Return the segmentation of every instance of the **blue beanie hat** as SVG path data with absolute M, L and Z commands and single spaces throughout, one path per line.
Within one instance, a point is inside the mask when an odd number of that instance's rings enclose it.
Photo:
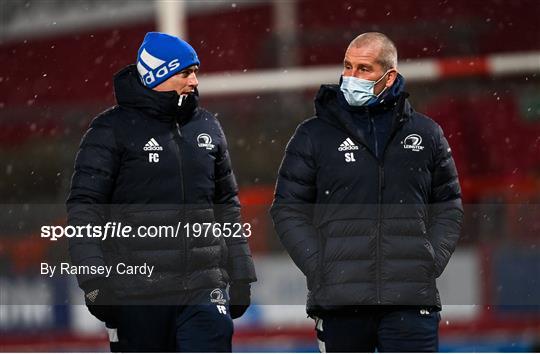
M 137 69 L 143 84 L 149 88 L 153 88 L 187 67 L 194 65 L 201 65 L 194 49 L 186 42 L 177 37 L 158 32 L 149 32 L 146 35 L 138 51 L 137 60 Z

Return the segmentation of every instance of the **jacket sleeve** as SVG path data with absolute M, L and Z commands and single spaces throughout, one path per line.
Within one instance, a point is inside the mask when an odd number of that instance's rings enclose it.
M 313 211 L 317 193 L 316 184 L 316 166 L 313 154 L 313 146 L 309 136 L 300 125 L 286 147 L 285 155 L 280 167 L 275 192 L 274 201 L 270 212 L 272 216 L 275 229 L 284 247 L 296 265 L 308 278 L 308 284 L 310 278 L 315 272 L 317 264 L 317 255 L 319 251 L 317 232 L 313 224 Z
M 232 168 L 230 157 L 228 151 L 226 139 L 221 127 L 219 127 L 222 143 L 218 145 L 218 155 L 215 162 L 215 188 L 214 205 L 215 221 L 221 224 L 226 223 L 236 224 L 242 222 L 240 211 L 241 207 L 238 196 L 238 186 Z M 228 250 L 227 271 L 232 283 L 237 282 L 244 282 L 249 283 L 257 281 L 254 264 L 249 246 L 247 237 L 224 237 Z
M 104 116 L 98 116 L 91 124 L 81 142 L 75 161 L 74 173 L 72 177 L 70 192 L 66 203 L 68 216 L 68 225 L 103 225 L 106 219 L 107 209 L 105 204 L 109 203 L 114 182 L 117 171 L 119 160 L 113 128 Z M 69 250 L 72 264 L 78 266 L 105 266 L 100 238 L 85 237 L 69 239 Z M 78 281 L 80 286 L 87 281 L 99 277 L 99 275 L 78 275 Z
M 429 235 L 435 254 L 435 258 L 436 278 L 441 275 L 456 247 L 460 234 L 463 218 L 463 210 L 461 196 L 461 192 L 456 167 L 452 157 L 451 150 L 441 128 L 438 126 L 437 141 L 437 146 L 435 151 L 434 168 L 432 179 L 431 196 L 429 216 Z

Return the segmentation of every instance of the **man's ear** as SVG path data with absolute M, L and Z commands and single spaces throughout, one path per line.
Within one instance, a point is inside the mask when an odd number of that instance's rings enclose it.
M 394 83 L 397 78 L 398 73 L 397 70 L 393 69 L 393 70 L 389 72 L 386 79 L 386 83 L 385 86 L 387 87 L 391 87 Z

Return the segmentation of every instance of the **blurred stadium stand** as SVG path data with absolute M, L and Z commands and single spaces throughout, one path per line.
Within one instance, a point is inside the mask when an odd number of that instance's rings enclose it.
M 457 253 L 439 283 L 445 308 L 441 325 L 441 351 L 540 351 L 540 253 L 538 248 L 540 222 L 540 2 L 536 0 L 504 1 L 361 1 L 192 1 L 184 3 L 186 36 L 201 57 L 201 104 L 217 114 L 225 129 L 241 191 L 245 220 L 254 224 L 255 236 L 250 240 L 261 280 L 254 290 L 256 304 L 238 323 L 234 349 L 244 351 L 316 351 L 313 323 L 303 313 L 305 281 L 285 255 L 273 230 L 267 211 L 272 199 L 273 185 L 285 145 L 299 122 L 313 114 L 313 97 L 318 87 L 300 82 L 293 89 L 286 78 L 324 68 L 325 75 L 310 77 L 318 83 L 338 82 L 344 50 L 354 35 L 371 30 L 384 32 L 397 42 L 402 67 L 411 69 L 406 85 L 416 109 L 431 116 L 442 126 L 451 145 L 460 174 L 466 208 L 465 228 Z M 66 223 L 63 206 L 79 141 L 93 116 L 114 103 L 111 75 L 133 61 L 144 34 L 158 28 L 154 1 L 47 0 L 24 1 L 4 0 L 0 2 L 1 23 L 0 34 L 0 196 L 3 202 L 0 217 L 0 351 L 99 351 L 108 349 L 103 329 L 81 306 L 67 305 L 83 299 L 72 279 L 45 283 L 37 271 L 40 261 L 66 259 L 66 244 L 39 240 L 39 225 Z M 284 89 L 229 91 L 212 86 L 205 95 L 205 83 L 230 82 L 231 86 L 249 81 L 250 73 L 255 79 L 278 75 Z M 285 311 L 277 293 L 293 298 Z M 512 58 L 497 69 L 492 58 Z

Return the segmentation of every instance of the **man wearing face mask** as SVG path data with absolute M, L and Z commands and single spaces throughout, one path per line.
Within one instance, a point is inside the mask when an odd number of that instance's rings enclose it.
M 271 212 L 276 230 L 284 246 L 295 263 L 306 276 L 308 288 L 307 312 L 316 322 L 316 331 L 321 351 L 354 352 L 425 352 L 438 351 L 438 327 L 441 304 L 436 282 L 448 263 L 459 237 L 463 214 L 459 181 L 449 145 L 440 126 L 429 118 L 413 110 L 404 91 L 404 79 L 397 71 L 397 48 L 387 36 L 377 32 L 362 34 L 352 41 L 346 51 L 340 85 L 322 85 L 315 99 L 316 116 L 301 123 L 287 146 L 284 159 L 280 168 Z
M 136 64 L 129 65 L 114 76 L 114 88 L 117 105 L 97 116 L 83 138 L 76 158 L 70 193 L 67 203 L 69 225 L 103 226 L 114 222 L 118 226 L 131 226 L 128 237 L 118 237 L 119 231 L 105 239 L 94 237 L 71 238 L 69 245 L 72 264 L 78 267 L 111 268 L 111 274 L 79 273 L 77 277 L 89 311 L 108 327 L 111 350 L 126 352 L 180 351 L 185 352 L 230 352 L 233 329 L 232 319 L 243 315 L 250 303 L 250 283 L 256 281 L 250 250 L 245 237 L 220 237 L 226 233 L 215 233 L 215 226 L 241 224 L 237 184 L 233 173 L 224 132 L 213 114 L 198 106 L 197 76 L 200 62 L 194 49 L 185 41 L 163 33 L 151 32 L 146 35 L 137 55 Z M 187 233 L 186 226 L 195 230 L 194 224 L 215 223 L 209 237 L 195 237 Z M 127 266 L 145 269 L 145 273 L 125 273 Z M 159 235 L 150 234 L 151 227 L 162 227 Z M 171 227 L 174 232 L 170 233 L 163 226 Z

